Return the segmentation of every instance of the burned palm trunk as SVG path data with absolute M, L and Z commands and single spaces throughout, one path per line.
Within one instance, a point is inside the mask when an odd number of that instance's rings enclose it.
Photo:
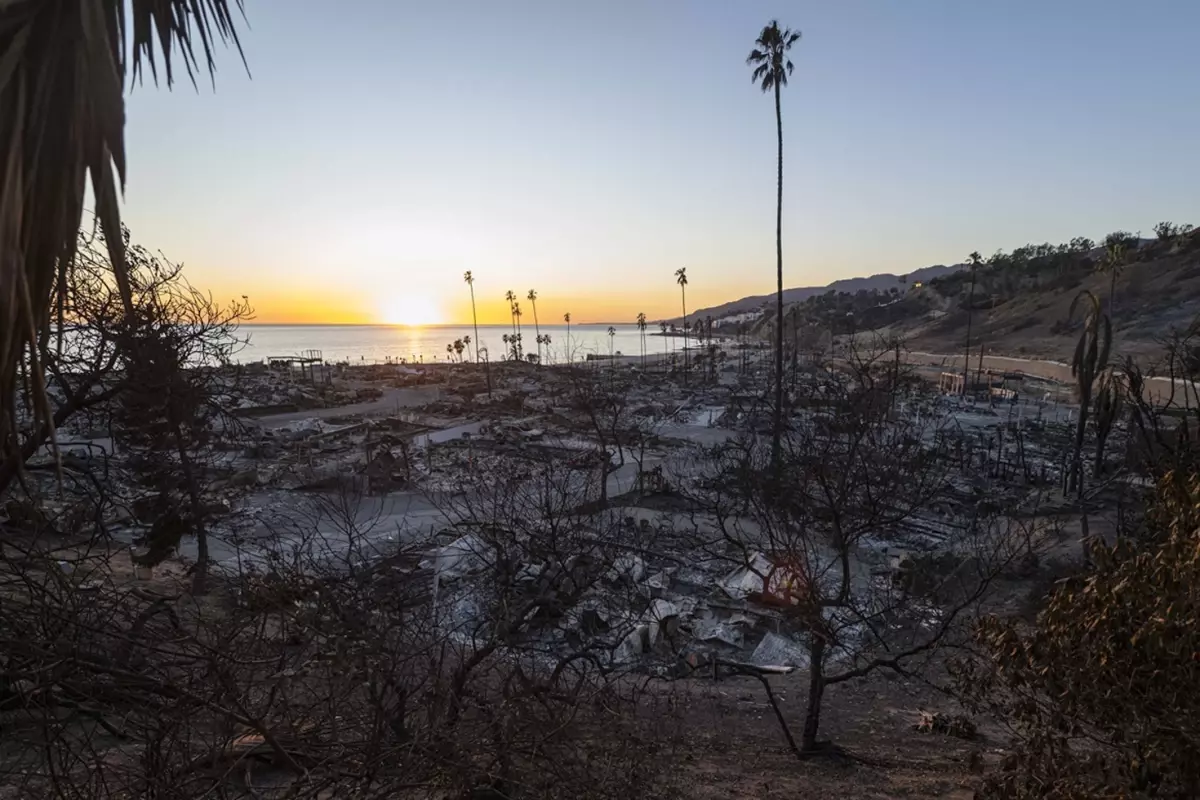
M 1124 391 L 1119 379 L 1110 369 L 1101 378 L 1094 405 L 1096 437 L 1096 450 L 1094 472 L 1099 477 L 1103 472 L 1105 447 L 1115 424 L 1119 419 L 1123 409 Z
M 1072 374 L 1076 379 L 1080 405 L 1071 460 L 1065 489 L 1067 494 L 1073 492 L 1081 499 L 1083 494 L 1082 455 L 1088 415 L 1091 404 L 1093 389 L 1096 379 L 1105 368 L 1110 352 L 1112 335 L 1110 318 L 1102 312 L 1100 301 L 1088 290 L 1078 294 L 1071 306 L 1070 316 L 1074 315 L 1075 309 L 1080 300 L 1086 298 L 1090 307 L 1072 359 Z

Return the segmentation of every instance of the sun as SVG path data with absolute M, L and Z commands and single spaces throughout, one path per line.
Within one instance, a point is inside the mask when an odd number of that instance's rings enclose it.
M 381 316 L 385 324 L 393 325 L 416 326 L 439 324 L 442 320 L 440 306 L 431 295 L 420 293 L 407 293 L 386 298 L 381 309 Z

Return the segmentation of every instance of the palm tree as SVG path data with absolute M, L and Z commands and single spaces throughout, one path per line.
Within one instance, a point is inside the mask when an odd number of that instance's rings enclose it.
M 516 295 L 512 290 L 508 290 L 505 295 L 510 307 L 510 324 L 511 322 L 514 336 L 516 333 L 515 311 L 516 307 Z
M 467 353 L 468 359 L 471 359 L 471 354 L 470 347 L 472 339 L 469 335 L 462 337 L 462 342 L 467 349 Z
M 536 290 L 530 289 L 527 295 L 527 299 L 531 302 L 535 323 L 535 332 L 538 345 L 538 363 L 541 364 L 541 342 L 540 325 L 538 319 L 536 308 L 536 303 L 537 295 Z
M 775 405 L 773 417 L 772 456 L 772 467 L 777 476 L 780 467 L 783 394 L 783 267 L 782 244 L 783 156 L 783 142 L 781 108 L 781 89 L 786 86 L 794 65 L 787 57 L 788 50 L 801 38 L 801 33 L 779 28 L 778 20 L 772 20 L 761 31 L 745 63 L 753 67 L 752 79 L 764 93 L 773 91 L 777 126 L 777 224 L 776 228 L 777 268 L 775 382 Z
M 515 334 L 512 335 L 508 334 L 502 334 L 502 342 L 504 343 L 505 347 L 506 358 L 511 357 L 509 356 L 510 348 L 510 343 L 514 340 Z
M 646 353 L 646 335 L 647 321 L 645 313 L 638 312 L 636 323 L 640 334 L 641 354 L 641 358 L 643 370 L 645 369 Z
M 981 254 L 977 251 L 973 251 L 967 259 L 970 267 L 971 277 L 967 306 L 968 315 L 967 320 L 966 343 L 964 360 L 962 396 L 966 397 L 969 375 L 969 364 L 971 353 L 971 336 L 973 309 L 973 296 L 976 283 L 978 269 L 982 262 Z
M 1076 379 L 1080 406 L 1071 463 L 1065 492 L 1075 491 L 1080 498 L 1083 493 L 1082 464 L 1082 451 L 1088 412 L 1090 407 L 1095 380 L 1106 367 L 1111 347 L 1112 333 L 1110 316 L 1103 314 L 1100 301 L 1092 292 L 1085 290 L 1077 295 L 1069 309 L 1069 319 L 1074 317 L 1075 310 L 1081 299 L 1086 299 L 1088 306 L 1087 315 L 1071 363 L 1072 374 Z
M 448 360 L 450 360 L 454 353 L 454 343 L 447 343 L 446 348 L 448 355 Z
M 464 281 L 468 284 L 470 291 L 472 305 L 473 325 L 475 335 L 475 339 L 478 343 L 479 339 L 476 305 L 473 287 L 473 272 L 469 270 L 464 273 Z M 479 355 L 477 348 L 475 358 L 478 363 Z
M 608 326 L 607 332 L 610 342 L 610 366 L 615 369 L 614 341 L 616 332 L 615 328 L 612 326 Z
M 137 80 L 147 63 L 156 82 L 162 65 L 168 89 L 172 86 L 181 63 L 193 84 L 201 67 L 211 75 L 216 70 L 213 49 L 218 42 L 241 48 L 229 0 L 94 0 L 90 2 L 43 2 L 0 2 L 0 226 L 0 250 L 5 264 L 0 270 L 0 450 L 9 458 L 19 364 L 30 360 L 35 412 L 44 424 L 52 424 L 41 381 L 39 346 L 45 346 L 52 316 L 62 316 L 66 295 L 63 277 L 74 256 L 88 183 L 126 317 L 133 319 L 133 297 L 128 276 L 118 198 L 124 188 L 127 162 L 124 137 L 126 81 Z M 201 43 L 201 58 L 196 59 L 196 42 Z
M 686 386 L 687 378 L 687 360 L 688 356 L 687 349 L 687 338 L 686 334 L 687 328 L 686 289 L 688 282 L 686 271 L 686 267 L 681 267 L 675 271 L 676 283 L 680 286 L 681 292 L 681 303 L 683 314 L 683 324 L 685 333 L 684 346 L 684 380 Z
M 463 351 L 465 347 L 465 343 L 463 339 L 459 338 L 453 342 L 453 349 L 460 363 L 462 362 Z
M 475 333 L 476 348 L 475 351 L 475 360 L 477 364 L 481 356 L 481 348 L 478 330 L 475 296 L 473 286 L 474 281 L 472 271 L 469 270 L 464 273 L 464 281 L 468 284 L 470 291 L 472 305 L 473 325 Z M 490 362 L 485 361 L 485 374 L 489 397 L 493 389 L 490 377 Z
M 570 312 L 566 312 L 563 317 L 566 327 L 566 351 L 568 364 L 572 362 L 572 359 L 570 345 L 570 330 L 571 316 Z

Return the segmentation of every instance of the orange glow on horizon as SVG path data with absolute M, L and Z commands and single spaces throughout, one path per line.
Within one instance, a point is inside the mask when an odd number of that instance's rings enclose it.
M 321 289 L 280 291 L 272 287 L 259 285 L 244 290 L 255 310 L 254 324 L 319 324 L 472 325 L 472 308 L 468 293 L 447 298 L 444 292 L 400 290 L 374 294 L 366 290 Z M 537 299 L 537 319 L 543 325 L 562 325 L 564 312 L 571 312 L 572 324 L 607 323 L 633 323 L 639 313 L 645 313 L 649 320 L 672 319 L 681 316 L 679 292 L 673 287 L 655 291 L 543 293 Z M 765 293 L 751 288 L 726 289 L 715 288 L 702 292 L 689 286 L 687 301 L 689 313 L 752 294 Z M 479 325 L 511 324 L 509 306 L 502 293 L 498 299 L 484 298 L 476 286 L 476 309 Z M 534 326 L 533 305 L 521 295 L 521 325 Z M 239 296 L 244 292 L 223 287 L 213 290 L 214 298 Z

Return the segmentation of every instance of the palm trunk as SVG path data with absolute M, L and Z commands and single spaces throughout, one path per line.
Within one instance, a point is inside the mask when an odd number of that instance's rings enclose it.
M 473 289 L 473 285 L 469 284 L 471 296 L 472 305 L 473 323 L 475 339 L 475 360 L 477 364 L 479 360 L 479 354 L 480 340 L 478 328 L 475 298 Z
M 481 346 L 481 341 L 479 337 L 476 308 L 473 284 L 469 284 L 472 303 L 473 323 L 475 335 L 475 359 L 477 364 L 481 356 L 480 350 Z M 485 375 L 489 397 L 492 393 L 492 385 L 490 375 L 490 361 L 485 361 Z
M 537 343 L 538 365 L 541 366 L 541 345 L 540 326 L 536 309 L 536 301 L 531 301 L 533 311 L 535 319 L 535 334 Z
M 792 385 L 794 392 L 798 379 L 799 357 L 799 313 L 797 312 L 793 317 L 793 351 L 792 358 L 793 366 Z
M 969 379 L 969 363 L 971 352 L 971 337 L 972 321 L 973 293 L 975 285 L 976 275 L 976 267 L 973 267 L 967 307 L 968 313 L 968 322 L 966 336 L 966 348 L 964 362 L 962 396 L 965 397 L 967 393 L 967 386 Z
M 775 105 L 777 124 L 778 157 L 777 162 L 777 228 L 776 232 L 777 258 L 776 335 L 775 374 L 775 397 L 772 432 L 772 448 L 771 453 L 773 477 L 778 480 L 781 466 L 781 455 L 783 387 L 783 269 L 782 246 L 783 155 L 783 147 L 780 86 L 778 81 L 775 85 Z
M 1090 392 L 1081 392 L 1080 410 L 1076 430 L 1068 488 L 1068 493 L 1075 490 L 1077 497 L 1082 498 L 1083 493 L 1082 452 L 1085 436 L 1087 415 L 1090 402 Z
M 681 305 L 683 313 L 683 329 L 684 337 L 683 356 L 684 378 L 685 387 L 687 385 L 688 371 L 688 354 L 687 350 L 688 340 L 687 311 L 686 313 L 686 291 L 685 286 L 681 285 Z
M 1109 303 L 1109 313 L 1110 319 L 1115 321 L 1115 282 L 1117 275 L 1117 267 L 1115 264 L 1111 269 Z

